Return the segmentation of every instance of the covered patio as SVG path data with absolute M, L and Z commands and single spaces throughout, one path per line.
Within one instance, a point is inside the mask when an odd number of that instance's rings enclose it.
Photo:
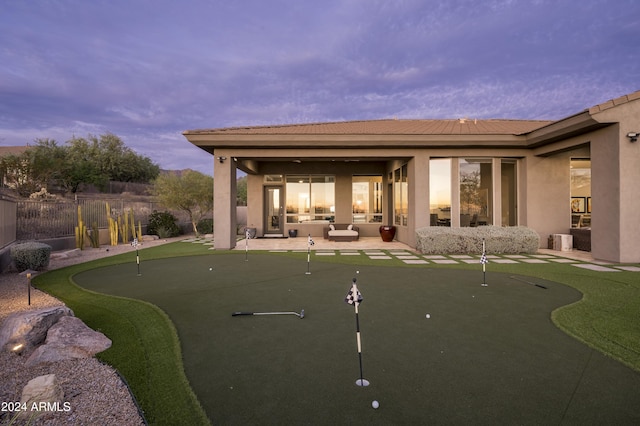
M 311 251 L 334 250 L 403 250 L 415 252 L 415 249 L 403 243 L 397 241 L 387 242 L 382 241 L 380 237 L 360 237 L 357 241 L 343 242 L 330 241 L 321 237 L 311 237 L 315 244 L 311 246 Z M 294 238 L 259 238 L 246 240 L 244 239 L 238 241 L 234 250 L 257 250 L 276 251 L 280 250 L 295 251 L 306 251 L 308 247 L 307 237 L 303 236 Z

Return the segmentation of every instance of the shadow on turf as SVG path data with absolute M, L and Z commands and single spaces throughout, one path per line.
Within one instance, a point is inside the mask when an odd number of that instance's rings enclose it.
M 580 293 L 568 287 L 540 279 L 509 274 L 487 274 L 488 287 L 481 287 L 482 273 L 447 269 L 359 266 L 358 286 L 365 299 L 360 308 L 364 377 L 372 383 L 366 388 L 354 386 L 359 377 L 353 308 L 343 302 L 355 273 L 354 266 L 315 262 L 307 276 L 306 258 L 253 253 L 248 263 L 239 253 L 146 261 L 141 278 L 130 265 L 116 265 L 75 275 L 77 284 L 94 291 L 140 299 L 156 304 L 172 318 L 180 335 L 186 371 L 193 388 L 214 424 L 464 424 L 637 424 L 640 419 L 640 375 L 567 336 L 550 322 L 552 310 L 580 299 Z M 304 321 L 294 316 L 231 317 L 233 311 L 296 311 L 305 310 Z M 378 411 L 370 407 L 374 399 L 381 403 Z

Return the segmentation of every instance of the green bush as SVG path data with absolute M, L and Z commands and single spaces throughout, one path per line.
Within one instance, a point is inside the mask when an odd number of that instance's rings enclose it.
M 202 234 L 212 234 L 213 232 L 213 219 L 208 218 L 210 219 L 202 219 L 198 222 L 197 227 L 199 233 Z
M 180 229 L 176 222 L 177 222 L 177 218 L 167 211 L 161 212 L 155 211 L 149 215 L 149 219 L 147 229 L 147 233 L 151 235 L 157 235 L 161 238 L 165 238 L 174 237 L 180 235 Z
M 417 249 L 424 254 L 467 254 L 480 253 L 482 249 L 482 240 L 485 239 L 485 249 L 487 254 L 502 254 L 535 253 L 539 247 L 539 235 L 534 230 L 524 227 L 502 227 L 488 226 L 455 228 L 434 226 L 416 229 Z
M 10 254 L 11 258 L 19 272 L 27 270 L 40 270 L 46 268 L 49 264 L 52 247 L 46 244 L 37 242 L 27 242 L 17 244 L 11 247 Z

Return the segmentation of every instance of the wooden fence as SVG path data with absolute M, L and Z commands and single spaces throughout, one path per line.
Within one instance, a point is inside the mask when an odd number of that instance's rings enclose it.
M 111 217 L 116 220 L 118 216 L 124 217 L 125 211 L 133 212 L 136 226 L 140 222 L 142 226 L 147 226 L 149 215 L 155 211 L 166 211 L 160 204 L 154 202 L 132 201 L 120 199 L 80 199 L 73 201 L 39 201 L 25 200 L 17 202 L 16 235 L 17 240 L 36 240 L 61 237 L 75 236 L 75 228 L 78 224 L 78 207 L 80 207 L 83 221 L 86 227 L 90 230 L 95 223 L 100 229 L 108 229 L 107 204 L 109 205 Z M 184 221 L 183 215 L 172 212 L 179 222 Z

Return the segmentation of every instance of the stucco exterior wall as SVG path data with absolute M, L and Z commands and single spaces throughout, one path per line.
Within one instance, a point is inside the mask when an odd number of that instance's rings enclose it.
M 570 201 L 570 159 L 577 157 L 589 157 L 589 152 L 587 148 L 582 148 L 563 153 L 542 157 L 529 155 L 524 163 L 526 172 L 522 174 L 524 191 L 521 195 L 525 198 L 526 208 L 521 210 L 521 215 L 525 213 L 525 222 L 520 224 L 536 230 L 540 236 L 540 247 L 546 248 L 549 235 L 554 234 L 568 234 L 571 226 Z
M 215 129 L 184 132 L 191 142 L 216 155 L 214 171 L 214 209 L 216 249 L 235 245 L 235 163 L 232 158 L 237 158 L 241 168 L 248 173 L 248 225 L 258 228 L 258 235 L 263 235 L 264 188 L 263 175 L 268 174 L 315 174 L 335 176 L 335 222 L 351 223 L 352 175 L 383 175 L 383 225 L 394 224 L 392 182 L 388 176 L 407 163 L 408 181 L 408 213 L 406 225 L 397 225 L 396 239 L 415 247 L 415 229 L 429 225 L 429 158 L 451 158 L 451 227 L 460 226 L 459 157 L 492 159 L 492 225 L 502 226 L 502 213 L 511 215 L 517 209 L 518 224 L 537 230 L 544 248 L 550 234 L 569 233 L 571 222 L 570 202 L 571 192 L 571 158 L 591 158 L 591 247 L 594 258 L 616 262 L 640 262 L 640 141 L 632 143 L 626 135 L 630 132 L 640 132 L 640 91 L 595 106 L 555 122 L 532 123 L 516 120 L 484 120 L 469 122 L 462 120 L 372 121 L 247 128 Z M 503 185 L 511 190 L 512 176 L 501 175 L 502 157 L 517 160 L 517 206 L 511 196 L 502 196 Z M 283 223 L 283 234 L 295 227 L 301 235 L 321 236 L 324 224 Z M 359 224 L 362 236 L 377 236 L 380 223 Z M 230 158 L 224 163 L 217 162 L 220 155 Z M 286 185 L 283 181 L 283 197 L 286 197 Z M 484 168 L 483 182 L 489 179 Z
M 640 132 L 640 102 L 636 101 L 622 104 L 595 114 L 594 118 L 602 122 L 619 122 L 597 134 L 598 138 L 592 145 L 592 183 L 599 198 L 594 200 L 592 219 L 592 242 L 597 240 L 598 244 L 592 244 L 592 254 L 596 258 L 620 262 L 640 262 L 640 141 L 632 142 L 626 135 L 630 132 Z
M 225 153 L 215 153 L 219 156 L 225 156 L 226 160 L 221 163 L 217 157 L 214 169 L 214 225 L 215 245 L 216 249 L 230 249 L 235 247 L 236 243 L 236 206 L 237 202 L 236 197 L 236 166 L 231 155 L 225 155 Z

